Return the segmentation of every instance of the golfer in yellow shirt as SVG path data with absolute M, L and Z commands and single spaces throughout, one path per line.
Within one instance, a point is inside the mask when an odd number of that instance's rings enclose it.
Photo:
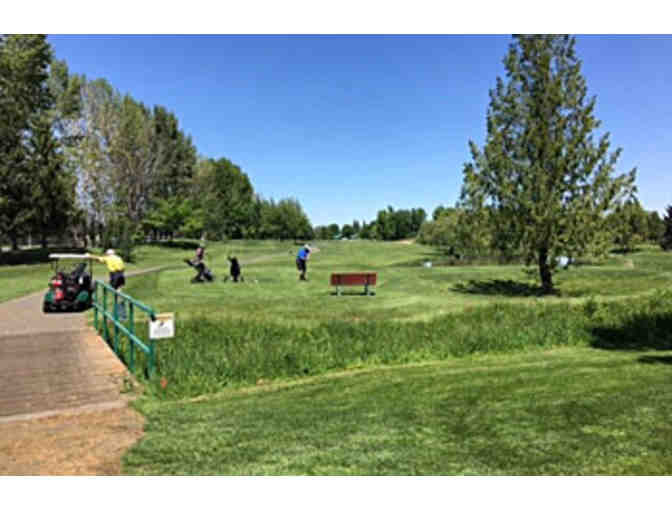
M 105 255 L 100 257 L 94 255 L 88 254 L 90 258 L 94 259 L 106 265 L 110 274 L 110 285 L 115 289 L 119 289 L 125 285 L 124 271 L 125 267 L 122 258 L 115 254 L 114 249 L 108 249 L 105 253 Z

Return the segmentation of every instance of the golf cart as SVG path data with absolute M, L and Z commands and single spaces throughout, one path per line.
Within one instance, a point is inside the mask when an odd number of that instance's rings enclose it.
M 43 312 L 76 312 L 85 310 L 91 307 L 93 287 L 92 261 L 89 256 L 82 254 L 50 254 L 54 275 L 49 282 L 49 289 L 45 296 L 43 304 Z

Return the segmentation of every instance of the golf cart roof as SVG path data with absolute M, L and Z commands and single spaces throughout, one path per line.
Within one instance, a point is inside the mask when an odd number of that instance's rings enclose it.
M 54 254 L 50 254 L 49 257 L 51 259 L 89 259 L 90 257 L 86 254 L 60 254 L 56 253 Z

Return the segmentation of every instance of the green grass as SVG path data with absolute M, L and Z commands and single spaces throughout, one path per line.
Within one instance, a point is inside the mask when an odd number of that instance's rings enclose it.
M 308 282 L 298 282 L 294 260 L 297 247 L 291 242 L 248 242 L 212 243 L 208 249 L 210 265 L 219 279 L 212 284 L 194 285 L 189 282 L 194 273 L 176 254 L 165 252 L 164 264 L 178 264 L 172 269 L 130 280 L 125 291 L 159 310 L 177 312 L 179 320 L 206 315 L 218 319 L 229 318 L 315 325 L 328 320 L 423 320 L 473 307 L 495 303 L 579 302 L 592 297 L 609 300 L 642 294 L 668 287 L 672 280 L 672 256 L 654 248 L 626 256 L 616 255 L 603 265 L 578 267 L 558 272 L 555 277 L 560 296 L 540 298 L 534 296 L 538 288 L 536 281 L 525 274 L 522 266 L 435 266 L 430 269 L 420 266 L 425 259 L 441 263 L 441 255 L 427 246 L 360 241 L 346 242 L 316 242 L 321 251 L 312 255 L 308 268 Z M 375 297 L 362 297 L 360 288 L 347 289 L 350 295 L 337 298 L 329 284 L 329 276 L 333 271 L 377 271 L 379 279 Z M 238 254 L 247 283 L 236 285 L 221 278 L 229 273 L 226 256 L 230 252 Z
M 331 321 L 312 326 L 236 319 L 194 318 L 179 321 L 176 339 L 158 342 L 159 371 L 165 387 L 154 377 L 146 388 L 158 399 L 176 399 L 218 392 L 226 388 L 253 385 L 260 379 L 268 381 L 319 375 L 337 370 L 459 358 L 477 354 L 535 351 L 562 346 L 593 346 L 606 349 L 672 349 L 672 293 L 661 291 L 648 296 L 601 303 L 592 299 L 581 305 L 566 303 L 538 303 L 535 307 L 504 303 L 475 307 L 460 313 L 448 314 L 426 321 Z M 140 356 L 138 367 L 143 370 L 144 358 Z
M 426 246 L 370 242 L 320 242 L 308 266 L 309 282 L 299 282 L 294 262 L 297 246 L 290 242 L 257 242 L 210 243 L 207 262 L 219 278 L 212 284 L 189 284 L 194 271 L 181 261 L 193 254 L 191 249 L 143 246 L 128 271 L 163 266 L 161 271 L 130 278 L 124 291 L 162 312 L 177 312 L 176 338 L 158 342 L 159 376 L 147 382 L 137 406 L 147 416 L 146 435 L 124 458 L 125 472 L 140 474 L 672 474 L 671 395 L 668 389 L 672 364 L 672 293 L 672 256 L 650 246 L 632 254 L 611 256 L 604 264 L 580 266 L 556 273 L 557 296 L 540 297 L 535 279 L 526 275 L 521 266 L 449 266 L 439 253 Z M 50 273 L 39 265 L 0 267 L 0 302 L 46 284 Z M 358 288 L 339 298 L 328 285 L 330 272 L 366 270 L 378 271 L 379 283 L 374 297 L 361 296 Z M 246 283 L 224 282 L 230 253 L 240 257 Z M 435 262 L 431 269 L 421 266 L 426 259 Z
M 0 267 L 0 303 L 32 293 L 41 290 L 46 290 L 49 278 L 51 277 L 50 264 L 34 264 L 28 265 L 4 266 Z
M 473 357 L 467 359 L 339 373 L 301 381 L 220 393 L 214 398 L 164 403 L 146 400 L 138 406 L 148 418 L 144 437 L 124 457 L 124 469 L 128 474 L 261 475 L 433 475 L 472 474 L 476 475 L 619 474 L 664 475 L 672 474 L 672 394 L 669 390 L 672 357 L 655 352 L 624 353 L 577 348 L 564 348 L 540 353 Z
M 53 275 L 52 265 L 48 263 L 33 263 L 21 265 L 10 265 L 0 266 L 0 302 L 11 300 L 35 292 L 42 291 L 46 292 L 49 280 Z M 181 258 L 193 256 L 193 250 L 184 250 L 176 248 L 167 248 L 159 246 L 142 246 L 136 249 L 134 262 L 127 264 L 127 272 L 140 270 L 169 265 L 176 266 Z M 107 281 L 107 271 L 104 265 L 94 262 L 94 277 Z

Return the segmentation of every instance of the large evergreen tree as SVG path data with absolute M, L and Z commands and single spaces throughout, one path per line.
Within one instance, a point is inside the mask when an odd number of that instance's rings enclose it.
M 600 125 L 594 114 L 596 97 L 588 98 L 586 81 L 581 72 L 581 63 L 575 52 L 575 39 L 568 36 L 515 36 L 505 60 L 506 81 L 498 77 L 495 89 L 490 91 L 490 103 L 487 115 L 487 135 L 484 149 L 480 150 L 474 142 L 469 141 L 473 161 L 465 165 L 465 191 L 472 203 L 488 204 L 511 240 L 509 247 L 521 251 L 528 264 L 537 264 L 544 292 L 553 290 L 552 273 L 557 255 L 579 256 L 587 251 L 597 232 L 605 227 L 605 214 L 619 201 L 634 191 L 635 170 L 617 177 L 612 176 L 620 151 L 609 152 L 610 143 L 608 132 L 595 141 L 593 133 Z
M 10 237 L 14 249 L 18 248 L 18 236 L 25 232 L 29 227 L 34 211 L 32 200 L 33 168 L 29 159 L 28 139 L 30 135 L 30 123 L 36 114 L 51 107 L 52 97 L 47 85 L 49 63 L 51 59 L 51 49 L 44 35 L 10 35 L 0 37 L 0 231 Z
M 41 243 L 43 248 L 47 248 L 47 236 L 55 234 L 59 235 L 63 233 L 76 212 L 75 205 L 75 191 L 76 179 L 72 173 L 68 171 L 60 144 L 53 131 L 53 120 L 49 111 L 37 116 L 31 124 L 31 135 L 29 141 L 29 158 L 32 180 L 30 189 L 31 207 L 32 212 L 30 222 L 31 230 L 40 235 Z

